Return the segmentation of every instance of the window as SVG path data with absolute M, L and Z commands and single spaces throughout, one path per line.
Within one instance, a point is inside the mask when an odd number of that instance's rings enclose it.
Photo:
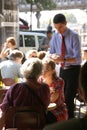
M 32 35 L 25 35 L 24 38 L 25 43 L 25 47 L 35 47 L 35 37 Z

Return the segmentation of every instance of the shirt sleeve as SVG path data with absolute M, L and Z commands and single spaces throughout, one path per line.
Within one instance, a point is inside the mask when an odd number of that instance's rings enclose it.
M 81 44 L 80 39 L 78 34 L 74 34 L 76 35 L 73 35 L 73 47 L 74 45 L 73 49 L 73 53 L 74 55 L 72 56 L 78 60 L 81 60 Z
M 10 105 L 11 107 L 12 105 L 12 88 L 14 87 L 10 87 L 6 93 L 4 98 L 2 104 L 0 104 L 0 107 L 3 112 L 6 112 Z

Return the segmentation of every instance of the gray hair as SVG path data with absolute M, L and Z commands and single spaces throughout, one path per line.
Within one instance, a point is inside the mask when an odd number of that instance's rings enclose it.
M 21 72 L 25 79 L 26 77 L 26 79 L 33 78 L 38 79 L 38 78 L 40 75 L 42 71 L 43 66 L 41 60 L 37 58 L 31 58 L 27 60 L 26 60 L 22 66 L 21 66 L 20 70 Z
M 7 57 L 11 60 L 15 60 L 17 58 L 23 58 L 23 53 L 19 50 L 13 50 L 9 56 Z

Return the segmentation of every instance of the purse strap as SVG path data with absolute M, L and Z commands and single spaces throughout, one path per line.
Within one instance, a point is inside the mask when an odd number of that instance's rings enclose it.
M 45 110 L 46 108 L 43 102 L 37 94 L 28 84 L 24 83 L 30 92 L 36 97 L 39 102 L 44 108 Z

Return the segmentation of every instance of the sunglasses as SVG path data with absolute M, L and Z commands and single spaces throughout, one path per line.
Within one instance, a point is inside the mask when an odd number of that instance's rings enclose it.
M 36 56 L 31 56 L 34 57 L 38 57 Z

